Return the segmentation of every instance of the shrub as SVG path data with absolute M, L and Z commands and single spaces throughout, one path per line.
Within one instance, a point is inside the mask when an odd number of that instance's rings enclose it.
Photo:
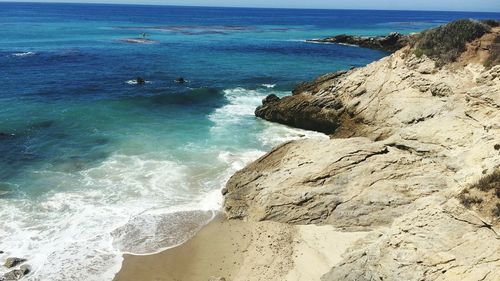
M 473 20 L 461 19 L 439 27 L 427 30 L 415 36 L 412 45 L 417 55 L 420 52 L 435 60 L 439 66 L 455 61 L 466 48 L 466 43 L 470 42 L 482 36 L 486 33 L 490 31 L 490 27 L 487 25 Z
M 475 183 L 468 188 L 461 192 L 458 198 L 463 205 L 467 208 L 475 207 L 478 210 L 491 214 L 494 218 L 500 219 L 500 169 L 497 169 L 492 173 L 483 177 Z
M 424 52 L 420 49 L 416 49 L 414 50 L 414 54 L 415 54 L 417 58 L 421 58 L 423 56 Z
M 499 169 L 488 175 L 482 178 L 477 182 L 470 187 L 473 188 L 478 189 L 484 192 L 487 192 L 491 190 L 500 190 L 500 169 Z
M 473 205 L 477 205 L 482 203 L 483 201 L 484 200 L 480 198 L 475 196 L 472 196 L 467 192 L 463 193 L 459 196 L 460 203 L 461 202 L 465 207 L 469 208 Z
M 492 19 L 485 19 L 487 20 L 483 20 L 480 22 L 491 27 L 496 27 L 500 26 L 500 21 Z
M 484 66 L 489 68 L 490 67 L 500 64 L 500 35 L 497 35 L 494 40 L 491 46 L 490 55 L 486 61 L 485 60 Z

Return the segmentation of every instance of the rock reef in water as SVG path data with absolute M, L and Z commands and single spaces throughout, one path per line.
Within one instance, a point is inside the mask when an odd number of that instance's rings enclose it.
M 372 49 L 385 51 L 390 52 L 394 52 L 402 48 L 408 44 L 410 40 L 408 36 L 398 33 L 391 33 L 386 36 L 376 36 L 372 37 L 366 36 L 359 36 L 349 35 L 343 34 L 332 37 L 321 39 L 315 39 L 307 40 L 307 42 L 326 43 L 331 43 L 351 45 L 359 46 L 359 47 Z
M 436 61 L 424 55 L 417 55 L 411 47 L 407 46 L 391 55 L 365 67 L 323 76 L 313 82 L 300 84 L 291 96 L 280 98 L 273 96 L 267 97 L 256 111 L 256 115 L 270 121 L 331 134 L 331 139 L 314 139 L 286 142 L 232 176 L 225 189 L 224 209 L 229 218 L 251 221 L 271 221 L 285 224 L 302 225 L 314 224 L 331 225 L 345 232 L 368 231 L 368 235 L 357 241 L 320 279 L 324 281 L 345 280 L 500 280 L 500 223 L 494 212 L 481 212 L 473 205 L 467 209 L 459 198 L 462 191 L 485 175 L 497 173 L 500 163 L 500 66 L 483 67 L 493 37 L 500 35 L 500 28 L 496 27 L 483 36 L 467 44 L 463 53 L 453 62 L 437 68 Z M 488 207 L 500 203 L 500 197 L 488 196 Z

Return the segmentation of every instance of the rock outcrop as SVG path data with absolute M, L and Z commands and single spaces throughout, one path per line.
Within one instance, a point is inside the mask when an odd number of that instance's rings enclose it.
M 343 34 L 332 37 L 321 39 L 315 39 L 307 40 L 308 42 L 329 43 L 343 44 L 354 45 L 364 48 L 374 49 L 379 50 L 390 52 L 394 52 L 409 44 L 409 36 L 398 33 L 391 33 L 386 36 L 377 36 L 373 37 L 365 36 L 356 36 Z
M 5 267 L 10 268 L 15 267 L 20 264 L 24 263 L 27 260 L 22 258 L 10 257 L 12 258 L 7 258 L 7 259 L 4 264 Z
M 10 271 L 5 273 L 2 275 L 0 275 L 0 281 L 10 281 L 19 280 L 31 272 L 31 268 L 28 264 L 24 264 L 27 260 L 22 258 L 12 257 L 8 258 L 7 258 L 4 264 L 5 268 L 11 269 Z M 17 269 L 15 268 L 19 266 L 20 265 L 21 266 Z M 0 254 L 4 252 L 0 251 Z
M 359 241 L 344 254 L 342 261 L 331 265 L 331 270 L 320 280 L 500 280 L 500 226 L 497 219 L 472 208 L 466 208 L 458 198 L 461 192 L 484 175 L 490 174 L 500 169 L 500 65 L 485 68 L 482 63 L 484 58 L 467 61 L 464 57 L 458 61 L 437 68 L 435 61 L 424 55 L 418 57 L 409 46 L 385 58 L 362 68 L 320 77 L 314 82 L 300 85 L 292 96 L 282 98 L 268 97 L 255 113 L 264 119 L 302 128 L 317 130 L 331 135 L 331 140 L 313 139 L 288 142 L 281 145 L 234 175 L 226 185 L 224 208 L 229 218 L 253 221 L 271 221 L 294 225 L 317 224 L 331 225 L 345 231 L 369 231 L 369 235 Z M 500 35 L 500 28 L 493 28 L 491 33 Z
M 0 280 L 3 281 L 13 281 L 22 279 L 25 276 L 31 272 L 31 268 L 27 265 L 22 265 L 19 269 L 15 269 L 8 272 L 3 275 L 3 277 L 0 277 Z

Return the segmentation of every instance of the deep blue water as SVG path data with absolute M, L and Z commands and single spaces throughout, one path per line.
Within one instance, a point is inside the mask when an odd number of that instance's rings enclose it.
M 36 269 L 32 280 L 69 280 L 62 272 L 74 272 L 73 280 L 108 280 L 119 267 L 121 251 L 132 251 L 112 242 L 118 240 L 112 234 L 114 229 L 150 219 L 147 224 L 152 233 L 162 227 L 157 217 L 181 210 L 212 210 L 218 208 L 221 198 L 219 191 L 232 173 L 282 141 L 299 137 L 306 132 L 257 120 L 252 113 L 263 97 L 271 93 L 286 96 L 296 83 L 329 72 L 365 65 L 386 55 L 382 52 L 346 46 L 305 43 L 305 39 L 318 38 L 344 33 L 364 35 L 380 35 L 395 31 L 405 33 L 417 32 L 459 18 L 500 18 L 498 13 L 318 10 L 207 8 L 154 6 L 69 4 L 24 4 L 0 3 L 0 213 L 0 248 L 8 255 L 27 256 Z M 153 239 L 137 253 L 145 253 L 170 246 Z M 124 43 L 123 39 L 139 37 L 144 32 L 152 44 Z M 131 80 L 139 76 L 147 80 L 146 85 L 134 85 Z M 173 81 L 178 77 L 185 77 L 190 83 L 180 85 Z M 94 267 L 100 274 L 81 269 Z M 46 265 L 50 256 L 50 268 Z

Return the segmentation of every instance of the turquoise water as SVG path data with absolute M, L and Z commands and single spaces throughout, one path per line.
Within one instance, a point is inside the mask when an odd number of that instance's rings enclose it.
M 31 280 L 110 280 L 121 264 L 121 253 L 148 254 L 181 243 L 211 218 L 211 212 L 219 209 L 222 198 L 219 192 L 231 174 L 281 142 L 306 136 L 320 137 L 324 136 L 258 120 L 252 115 L 262 98 L 269 94 L 287 95 L 297 82 L 311 79 L 320 74 L 364 65 L 387 55 L 382 52 L 346 46 L 304 43 L 305 39 L 324 37 L 341 33 L 368 35 L 385 34 L 392 31 L 407 33 L 418 31 L 458 18 L 499 18 L 498 14 L 426 12 L 348 11 L 204 8 L 135 6 L 44 4 L 0 4 L 0 133 L 0 250 L 7 252 L 2 256 L 26 256 L 34 268 Z M 144 32 L 152 44 L 126 44 L 123 39 L 139 37 Z M 132 82 L 138 75 L 146 79 L 146 85 L 137 85 Z M 185 77 L 189 82 L 181 85 L 174 82 L 177 77 Z M 209 213 L 178 213 L 192 210 L 203 210 Z

